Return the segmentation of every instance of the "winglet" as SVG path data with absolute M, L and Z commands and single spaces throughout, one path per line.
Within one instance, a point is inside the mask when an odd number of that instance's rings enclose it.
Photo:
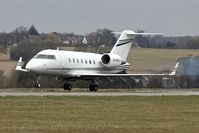
M 171 76 L 175 76 L 177 71 L 178 65 L 179 67 L 179 62 L 177 62 L 173 70 L 169 75 Z
M 23 63 L 22 61 L 22 57 L 20 57 L 18 63 L 17 61 L 17 66 L 16 66 L 15 70 L 19 71 L 28 72 L 28 70 L 27 69 L 23 69 L 22 67 Z

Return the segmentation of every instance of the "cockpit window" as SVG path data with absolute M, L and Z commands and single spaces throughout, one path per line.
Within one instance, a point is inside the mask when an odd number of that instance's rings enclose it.
M 39 54 L 34 58 L 41 59 L 46 59 L 47 57 L 47 55 Z
M 47 58 L 48 59 L 56 60 L 55 55 L 48 55 Z
M 37 59 L 47 59 L 56 60 L 56 59 L 55 55 L 49 55 L 39 54 L 34 57 Z

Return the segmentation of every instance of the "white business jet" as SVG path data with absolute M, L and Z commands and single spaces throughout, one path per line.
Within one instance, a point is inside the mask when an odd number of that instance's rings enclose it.
M 117 41 L 110 53 L 99 54 L 82 52 L 69 51 L 55 50 L 44 50 L 35 55 L 26 65 L 24 69 L 22 67 L 22 58 L 21 56 L 16 66 L 16 70 L 25 72 L 29 72 L 33 73 L 37 75 L 50 75 L 64 78 L 66 82 L 64 83 L 63 88 L 70 91 L 73 86 L 67 81 L 79 79 L 84 80 L 90 80 L 91 82 L 89 87 L 90 91 L 97 91 L 99 83 L 98 78 L 103 77 L 125 77 L 148 76 L 174 76 L 179 63 L 177 63 L 174 70 L 169 74 L 122 74 L 120 73 L 125 72 L 130 65 L 126 60 L 130 50 L 134 36 L 139 35 L 158 35 L 161 33 L 136 33 L 133 31 L 128 30 L 124 30 Z M 38 80 L 35 84 L 35 87 L 40 87 Z

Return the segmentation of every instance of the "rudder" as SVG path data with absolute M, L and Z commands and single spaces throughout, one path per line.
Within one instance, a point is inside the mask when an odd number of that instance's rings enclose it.
M 132 44 L 133 38 L 134 40 L 133 36 L 135 33 L 135 32 L 128 30 L 124 30 L 121 34 L 119 38 L 111 51 L 110 54 L 114 54 L 118 55 L 123 59 L 121 60 L 126 61 L 128 55 Z

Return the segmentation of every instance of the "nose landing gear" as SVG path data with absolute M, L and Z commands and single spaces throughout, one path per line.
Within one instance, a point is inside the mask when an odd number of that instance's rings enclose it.
M 40 88 L 41 87 L 40 83 L 35 83 L 35 88 Z
M 40 77 L 38 77 L 38 78 L 35 84 L 34 83 L 35 88 L 40 88 L 41 86 L 40 82 L 39 84 Z

